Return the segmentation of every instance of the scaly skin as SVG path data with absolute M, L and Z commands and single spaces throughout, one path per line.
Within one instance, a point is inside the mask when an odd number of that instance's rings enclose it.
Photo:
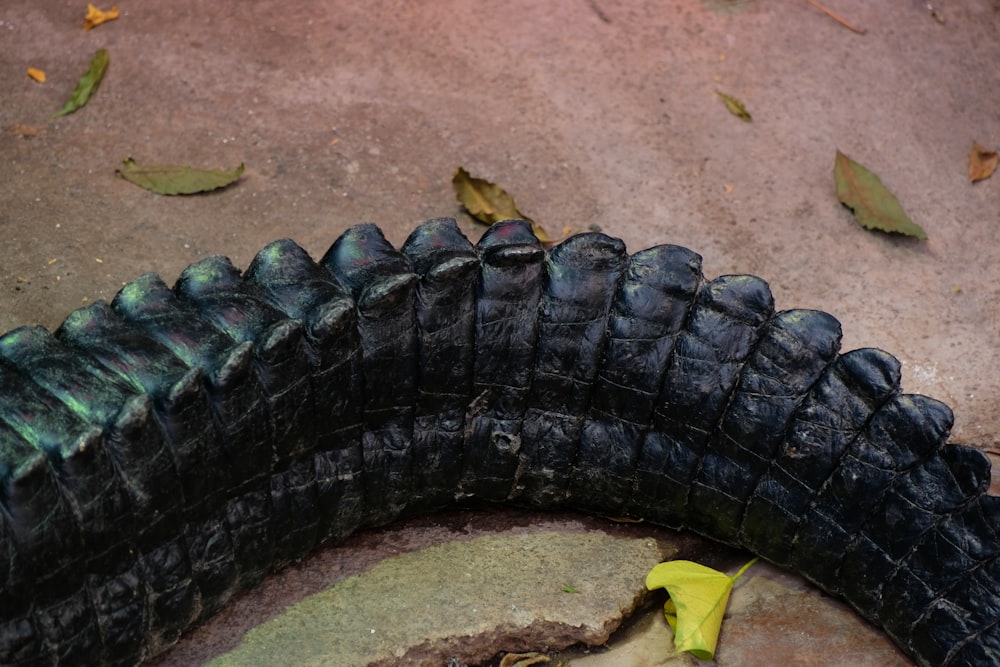
M 187 268 L 172 290 L 151 273 L 127 284 L 110 304 L 98 303 L 72 313 L 54 334 L 34 326 L 0 337 L 0 663 L 6 665 L 135 664 L 161 651 L 271 571 L 351 532 L 469 499 L 634 516 L 739 545 L 804 575 L 881 627 L 922 665 L 994 665 L 1000 663 L 1000 502 L 986 494 L 990 464 L 974 449 L 946 444 L 952 412 L 934 399 L 900 393 L 898 361 L 883 351 L 862 348 L 839 356 L 840 324 L 824 312 L 797 310 L 775 313 L 768 285 L 752 275 L 702 280 L 699 256 L 683 248 L 662 245 L 628 256 L 621 242 L 598 233 L 576 236 L 545 253 L 524 221 L 499 222 L 473 247 L 450 219 L 421 225 L 397 252 L 374 225 L 358 225 L 339 238 L 318 264 L 290 240 L 270 244 L 242 275 L 224 257 L 207 258 Z

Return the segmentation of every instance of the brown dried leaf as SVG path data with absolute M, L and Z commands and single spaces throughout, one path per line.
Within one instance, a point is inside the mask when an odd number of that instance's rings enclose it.
M 452 185 L 459 203 L 478 221 L 488 225 L 504 220 L 521 219 L 531 223 L 534 234 L 543 244 L 555 242 L 543 228 L 518 210 L 514 198 L 499 186 L 484 179 L 473 177 L 462 167 L 458 167 L 452 179 Z
M 974 142 L 973 147 L 969 155 L 969 163 L 968 170 L 970 182 L 976 182 L 990 177 L 995 171 L 1000 163 L 1000 156 L 996 151 L 992 151 Z
M 467 211 L 477 220 L 485 224 L 490 225 L 502 220 L 515 219 L 528 219 L 518 210 L 514 199 L 504 189 L 489 181 L 471 176 L 464 168 L 459 167 L 453 176 L 452 183 L 458 200 Z
M 17 123 L 5 127 L 7 131 L 25 137 L 33 137 L 41 135 L 43 132 L 43 127 Z

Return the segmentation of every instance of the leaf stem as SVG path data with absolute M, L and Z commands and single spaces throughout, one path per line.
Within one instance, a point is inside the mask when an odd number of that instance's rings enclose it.
M 816 0 L 807 0 L 807 2 L 817 9 L 823 12 L 855 33 L 863 35 L 867 32 L 866 29 L 856 27 L 848 21 L 820 3 Z
M 739 578 L 753 565 L 759 560 L 759 557 L 755 557 L 752 559 L 743 566 L 741 568 L 736 574 L 731 577 L 734 582 Z

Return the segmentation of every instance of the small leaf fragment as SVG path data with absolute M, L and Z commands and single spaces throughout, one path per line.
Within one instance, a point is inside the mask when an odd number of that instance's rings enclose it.
M 996 151 L 992 151 L 974 142 L 969 157 L 969 161 L 968 170 L 970 182 L 975 182 L 989 178 L 996 170 L 1000 161 L 1000 156 Z
M 39 136 L 43 133 L 43 129 L 39 126 L 34 126 L 20 123 L 16 123 L 6 127 L 7 131 L 27 138 L 32 137 Z
M 119 18 L 119 11 L 116 7 L 106 11 L 101 10 L 91 3 L 88 3 L 88 8 L 84 23 L 83 30 L 88 31 L 106 22 Z
M 459 203 L 477 220 L 489 226 L 501 220 L 522 219 L 531 223 L 534 234 L 542 244 L 555 242 L 543 228 L 518 210 L 513 197 L 499 186 L 484 179 L 473 177 L 462 167 L 458 167 L 452 179 L 452 185 Z
M 751 122 L 752 118 L 742 102 L 736 98 L 717 90 L 716 94 L 720 96 L 724 102 L 727 109 L 731 114 L 746 122 Z
M 754 558 L 732 576 L 697 563 L 684 560 L 669 561 L 655 566 L 647 576 L 646 585 L 647 589 L 665 588 L 671 596 L 664 605 L 665 616 L 674 634 L 674 642 L 678 651 L 685 651 L 702 660 L 711 660 L 714 656 L 722 621 L 734 583 L 758 559 Z
M 158 194 L 167 195 L 192 194 L 206 192 L 227 186 L 239 179 L 244 171 L 244 163 L 232 169 L 208 170 L 176 165 L 139 165 L 131 158 L 127 158 L 116 172 L 127 181 Z
M 634 518 L 626 516 L 613 516 L 599 515 L 613 522 L 624 523 L 642 523 L 645 521 L 640 518 Z M 600 232 L 600 229 L 590 229 L 589 231 Z
M 909 218 L 894 195 L 884 186 L 877 175 L 837 150 L 834 173 L 838 199 L 846 206 L 852 210 L 859 223 L 866 228 L 902 234 L 923 239 L 928 239 L 926 232 Z
M 27 73 L 28 77 L 39 83 L 44 83 L 46 80 L 46 75 L 44 71 L 33 67 L 27 67 Z
M 529 667 L 550 662 L 550 658 L 543 654 L 537 652 L 519 653 L 520 654 L 511 653 L 505 654 L 499 663 L 499 667 Z
M 63 116 L 73 112 L 84 106 L 96 91 L 109 65 L 109 52 L 104 49 L 99 49 L 92 60 L 87 73 L 80 79 L 69 100 L 61 110 L 55 113 L 53 117 Z

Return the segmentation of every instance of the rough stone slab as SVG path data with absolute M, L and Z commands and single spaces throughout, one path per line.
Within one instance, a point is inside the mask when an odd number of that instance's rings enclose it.
M 652 543 L 666 557 L 697 561 L 721 571 L 734 572 L 751 556 L 687 533 L 658 528 L 649 524 L 621 523 L 577 514 L 529 512 L 505 508 L 482 512 L 450 512 L 409 519 L 384 529 L 357 534 L 338 546 L 318 551 L 306 560 L 271 577 L 257 589 L 233 601 L 219 616 L 186 636 L 166 654 L 152 660 L 148 667 L 186 667 L 204 664 L 235 649 L 252 628 L 279 617 L 284 610 L 339 583 L 369 573 L 381 563 L 442 545 L 470 543 L 491 536 L 507 540 L 526 535 L 598 534 L 618 541 Z M 555 660 L 574 667 L 644 667 L 670 665 L 741 667 L 767 666 L 774 655 L 782 654 L 785 664 L 799 664 L 803 656 L 828 656 L 823 667 L 903 667 L 911 664 L 884 635 L 858 617 L 848 606 L 823 594 L 801 578 L 759 561 L 737 585 L 731 598 L 716 663 L 703 663 L 684 656 L 665 663 L 673 647 L 659 607 L 663 591 L 657 591 L 605 645 L 589 647 L 573 646 L 552 655 Z M 469 568 L 466 552 L 461 547 L 438 551 L 437 570 L 411 571 L 412 582 L 390 588 L 388 609 L 413 595 L 423 574 L 455 573 Z M 423 607 L 411 614 L 396 613 L 397 625 L 443 626 L 427 636 L 436 638 L 430 645 L 441 648 L 442 637 L 454 637 L 462 647 L 470 641 L 446 625 L 451 621 L 439 610 Z M 585 578 L 595 588 L 606 572 L 622 571 L 636 565 L 629 549 L 600 552 L 599 566 Z M 503 565 L 500 552 L 494 552 L 495 582 L 503 592 L 517 589 L 522 578 L 543 579 L 524 568 L 519 570 Z M 326 664 L 341 666 L 334 646 L 329 649 Z M 581 576 L 575 581 L 557 581 L 584 591 Z M 540 643 L 530 646 L 531 651 L 554 649 L 554 645 Z M 415 651 L 392 665 L 418 660 Z M 532 565 L 549 567 L 547 559 L 535 558 Z M 569 595 L 571 604 L 579 604 L 581 595 Z M 867 662 L 849 662 L 861 655 Z M 424 598 L 425 605 L 441 598 Z M 523 647 L 529 640 L 510 644 Z M 299 629 L 289 622 L 290 633 Z
M 249 632 L 239 647 L 209 664 L 221 665 L 443 665 L 453 657 L 463 664 L 483 661 L 502 651 L 557 649 L 579 642 L 602 644 L 645 596 L 645 574 L 665 556 L 654 539 L 616 538 L 603 532 L 567 533 L 545 531 L 527 534 L 504 534 L 438 545 L 387 559 L 361 575 L 348 578 L 291 606 L 286 612 Z M 572 586 L 578 593 L 563 592 L 563 586 Z

